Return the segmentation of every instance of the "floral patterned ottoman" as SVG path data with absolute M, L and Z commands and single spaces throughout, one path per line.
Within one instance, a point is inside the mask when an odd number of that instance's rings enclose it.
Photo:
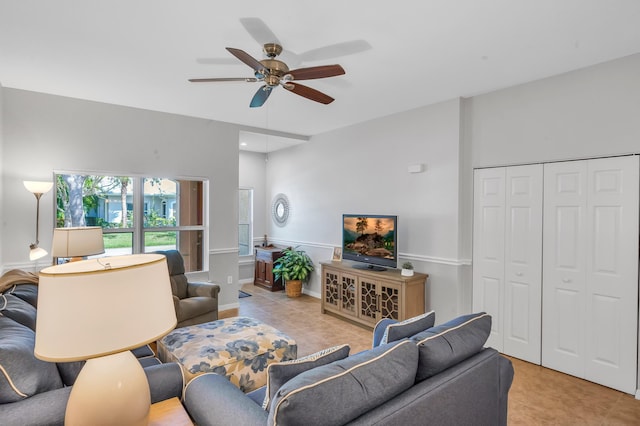
M 234 317 L 206 323 L 188 326 L 174 330 L 157 342 L 158 356 L 162 362 L 178 362 L 182 367 L 187 381 L 200 374 L 209 372 L 224 375 L 245 393 L 266 385 L 266 368 L 269 363 L 297 359 L 297 345 L 295 341 L 280 331 L 255 319 L 246 317 Z

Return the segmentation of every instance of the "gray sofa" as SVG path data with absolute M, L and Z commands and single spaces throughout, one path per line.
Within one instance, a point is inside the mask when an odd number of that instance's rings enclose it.
M 15 271 L 11 271 L 17 278 L 14 284 L 0 288 L 0 422 L 3 426 L 18 425 L 63 425 L 67 402 L 73 384 L 85 362 L 53 363 L 39 360 L 34 355 L 37 296 L 37 280 L 20 280 Z M 173 363 L 161 364 L 147 345 L 132 351 L 140 361 L 148 378 L 151 394 L 152 403 L 175 397 L 181 397 L 184 383 L 180 365 Z
M 511 362 L 493 349 L 483 347 L 491 329 L 491 317 L 484 313 L 465 315 L 433 328 L 435 314 L 429 313 L 401 323 L 385 320 L 374 331 L 374 348 L 348 357 L 348 348 L 338 347 L 295 361 L 273 364 L 268 367 L 268 383 L 266 387 L 245 395 L 222 376 L 207 374 L 194 378 L 185 389 L 184 404 L 198 426 L 238 424 L 247 425 L 413 425 L 506 425 L 508 394 L 514 374 Z

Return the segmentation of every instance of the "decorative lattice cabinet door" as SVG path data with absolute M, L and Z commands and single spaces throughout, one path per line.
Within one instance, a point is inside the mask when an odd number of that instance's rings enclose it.
M 340 274 L 341 280 L 340 279 L 341 284 L 340 288 L 341 292 L 341 304 L 340 308 L 343 313 L 348 315 L 357 316 L 357 276 L 345 273 Z
M 326 309 L 338 311 L 339 307 L 340 293 L 340 289 L 341 285 L 340 280 L 340 274 L 338 270 L 328 269 L 323 271 L 322 303 L 323 309 Z

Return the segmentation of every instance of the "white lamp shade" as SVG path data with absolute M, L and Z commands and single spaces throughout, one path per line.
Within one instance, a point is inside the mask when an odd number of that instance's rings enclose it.
M 23 181 L 23 184 L 28 191 L 35 194 L 43 194 L 48 192 L 53 187 L 53 182 L 39 181 Z
M 35 355 L 40 359 L 48 361 L 74 361 L 103 356 L 135 348 L 159 339 L 175 327 L 177 322 L 165 256 L 157 254 L 138 254 L 86 260 L 48 267 L 40 271 L 38 297 L 38 319 L 36 327 Z
M 68 227 L 66 228 L 55 228 L 53 233 L 52 256 L 66 258 L 88 256 L 105 253 L 102 227 Z
M 36 260 L 41 258 L 47 255 L 47 251 L 35 245 L 34 245 L 30 248 L 29 257 L 31 261 Z

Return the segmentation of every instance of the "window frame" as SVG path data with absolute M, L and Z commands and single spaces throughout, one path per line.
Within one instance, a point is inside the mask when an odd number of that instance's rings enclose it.
M 131 187 L 133 206 L 133 226 L 125 228 L 102 228 L 104 234 L 112 234 L 125 233 L 132 234 L 132 244 L 131 249 L 133 254 L 146 253 L 143 251 L 146 232 L 165 232 L 202 231 L 202 271 L 189 271 L 193 272 L 204 272 L 209 271 L 209 179 L 204 177 L 186 176 L 173 176 L 167 175 L 159 177 L 146 174 L 98 171 L 54 170 L 54 182 L 57 182 L 57 175 L 107 176 L 113 177 L 124 176 L 132 179 Z M 153 227 L 144 227 L 144 216 L 145 210 L 144 187 L 145 179 L 155 179 L 155 178 L 176 181 L 196 181 L 202 183 L 202 225 L 184 225 Z M 53 225 L 55 229 L 57 222 L 57 186 L 54 184 L 53 209 Z M 180 197 L 179 184 L 176 193 L 176 204 Z
M 245 258 L 253 256 L 254 227 L 254 188 L 247 186 L 240 186 L 238 189 L 238 194 L 239 196 L 240 191 L 249 191 L 250 196 L 249 199 L 249 204 L 248 208 L 249 212 L 249 220 L 247 224 L 243 223 L 240 223 L 240 215 L 238 215 L 238 254 L 240 258 Z M 240 225 L 248 225 L 249 229 L 249 234 L 247 243 L 248 245 L 248 254 L 241 254 L 240 233 Z M 238 205 L 238 212 L 240 212 L 240 208 L 239 204 Z M 237 202 L 240 203 L 240 195 Z

